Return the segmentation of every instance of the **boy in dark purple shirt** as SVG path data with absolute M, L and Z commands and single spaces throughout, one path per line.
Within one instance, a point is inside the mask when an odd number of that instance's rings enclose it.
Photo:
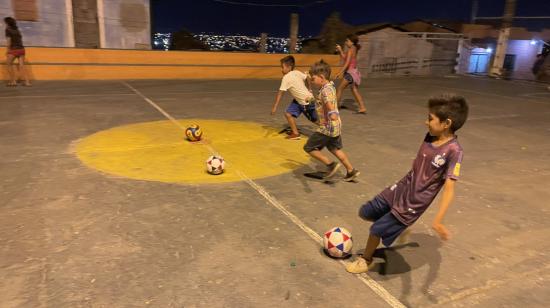
M 443 187 L 443 195 L 440 202 L 440 208 L 432 226 L 444 241 L 449 238 L 449 232 L 442 223 L 443 218 L 454 196 L 454 186 L 459 177 L 463 154 L 462 148 L 458 142 L 455 132 L 462 127 L 468 117 L 468 106 L 466 101 L 462 96 L 446 95 L 430 99 L 428 103 L 429 113 L 426 123 L 429 132 L 426 136 L 413 163 L 412 169 L 397 183 L 383 191 L 372 200 L 363 205 L 359 211 L 359 216 L 364 219 L 373 222 L 365 250 L 362 256 L 346 265 L 346 270 L 351 273 L 363 273 L 368 271 L 374 253 L 381 240 L 385 246 L 389 246 L 407 227 L 411 225 L 425 212 L 441 189 Z

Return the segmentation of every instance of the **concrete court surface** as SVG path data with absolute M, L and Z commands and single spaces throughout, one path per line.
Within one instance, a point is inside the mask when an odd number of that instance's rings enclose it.
M 100 171 L 83 164 L 74 151 L 74 142 L 97 132 L 130 124 L 167 120 L 165 116 L 120 81 L 61 82 L 36 82 L 32 88 L 0 88 L 0 303 L 4 307 L 403 307 L 547 307 L 550 300 L 548 289 L 550 277 L 550 93 L 544 85 L 466 77 L 369 79 L 361 89 L 367 103 L 368 115 L 355 115 L 349 110 L 342 110 L 344 149 L 361 173 L 358 183 L 338 182 L 330 185 L 305 178 L 301 174 L 319 166 L 312 162 L 300 163 L 286 156 L 289 172 L 252 180 L 223 183 L 173 183 L 133 179 Z M 437 203 L 413 226 L 409 242 L 381 251 L 374 270 L 359 278 L 346 272 L 341 264 L 324 256 L 309 229 L 320 235 L 333 226 L 343 226 L 352 231 L 356 252 L 363 248 L 370 225 L 357 217 L 358 206 L 407 173 L 425 134 L 426 103 L 429 96 L 451 91 L 465 96 L 470 104 L 470 119 L 457 134 L 466 154 L 455 199 L 445 220 L 453 238 L 444 244 L 430 228 Z M 128 81 L 128 83 L 175 119 L 193 118 L 255 122 L 278 131 L 286 123 L 282 114 L 290 98 L 286 96 L 276 116 L 268 115 L 279 81 L 237 80 L 225 81 Z M 303 117 L 298 121 L 304 133 L 314 128 Z M 254 151 L 253 145 L 241 151 Z

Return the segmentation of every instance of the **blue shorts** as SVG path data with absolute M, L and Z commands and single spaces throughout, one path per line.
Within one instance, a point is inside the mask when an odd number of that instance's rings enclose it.
M 364 219 L 370 221 L 374 221 L 374 223 L 370 229 L 371 234 L 380 237 L 383 243 L 388 248 L 408 226 L 399 221 L 391 212 L 391 209 L 388 203 L 380 196 L 376 196 L 376 197 L 360 207 L 359 216 Z
M 303 113 L 306 118 L 312 122 L 317 123 L 318 119 L 317 113 L 315 107 L 315 103 L 311 103 L 307 105 L 301 105 L 295 100 L 293 100 L 288 107 L 286 111 L 286 112 L 290 114 L 295 118 L 297 118 Z

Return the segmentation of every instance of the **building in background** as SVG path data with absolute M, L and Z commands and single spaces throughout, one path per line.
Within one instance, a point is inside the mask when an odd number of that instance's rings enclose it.
M 361 72 L 372 77 L 383 76 L 434 75 L 444 75 L 453 73 L 457 62 L 457 51 L 464 35 L 447 29 L 420 27 L 414 27 L 409 24 L 400 25 L 386 24 L 375 24 L 370 26 L 365 25 L 362 30 L 355 32 L 359 37 L 361 48 L 358 53 L 358 64 Z M 423 23 L 413 22 L 417 25 Z
M 528 31 L 524 28 L 512 27 L 511 30 L 503 67 L 504 71 L 506 77 L 518 79 L 535 79 L 531 70 L 538 54 L 542 52 L 546 41 L 550 41 L 550 29 L 544 29 L 539 32 L 532 32 Z M 461 57 L 458 70 L 459 73 L 487 74 L 489 70 L 491 61 L 493 60 L 498 37 L 498 29 L 490 25 L 468 24 L 464 24 L 461 29 L 465 36 L 469 38 L 469 42 L 463 45 L 460 51 Z
M 149 0 L 0 0 L 0 5 L 3 15 L 13 17 L 17 20 L 24 38 L 25 46 L 66 47 L 95 48 L 136 49 L 151 49 L 151 41 L 150 6 Z M 1 44 L 5 45 L 5 39 L 2 35 L 0 39 Z
M 354 26 L 346 24 L 339 19 L 337 14 L 328 18 L 323 31 L 316 37 L 303 41 L 303 53 L 334 53 L 334 45 L 337 43 L 342 45 L 347 34 L 354 33 L 358 35 L 362 47 L 358 54 L 358 66 L 363 75 L 372 77 L 383 76 L 416 75 L 442 75 L 454 73 L 465 74 L 487 74 L 493 60 L 499 31 L 497 26 L 487 24 L 471 24 L 453 21 L 439 21 L 417 20 L 402 24 L 383 23 Z M 511 29 L 504 65 L 505 77 L 517 79 L 535 79 L 532 68 L 537 56 L 550 42 L 550 29 L 542 29 L 538 32 L 532 32 L 516 27 Z

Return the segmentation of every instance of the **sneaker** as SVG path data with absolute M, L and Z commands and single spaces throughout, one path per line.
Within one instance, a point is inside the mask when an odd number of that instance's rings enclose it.
M 369 271 L 369 267 L 374 263 L 372 262 L 366 262 L 368 261 L 361 257 L 357 257 L 355 261 L 347 263 L 345 267 L 347 272 L 355 274 L 359 274 L 368 272 Z
M 285 139 L 292 140 L 299 140 L 301 139 L 300 134 L 296 134 L 293 133 L 289 134 L 289 135 L 285 137 Z
M 346 176 L 342 179 L 345 181 L 349 182 L 355 180 L 355 179 L 360 173 L 357 169 L 353 169 L 351 172 L 347 172 Z
M 333 162 L 327 166 L 328 168 L 326 175 L 325 174 L 324 178 L 329 178 L 333 176 L 337 171 L 341 165 L 337 162 Z

